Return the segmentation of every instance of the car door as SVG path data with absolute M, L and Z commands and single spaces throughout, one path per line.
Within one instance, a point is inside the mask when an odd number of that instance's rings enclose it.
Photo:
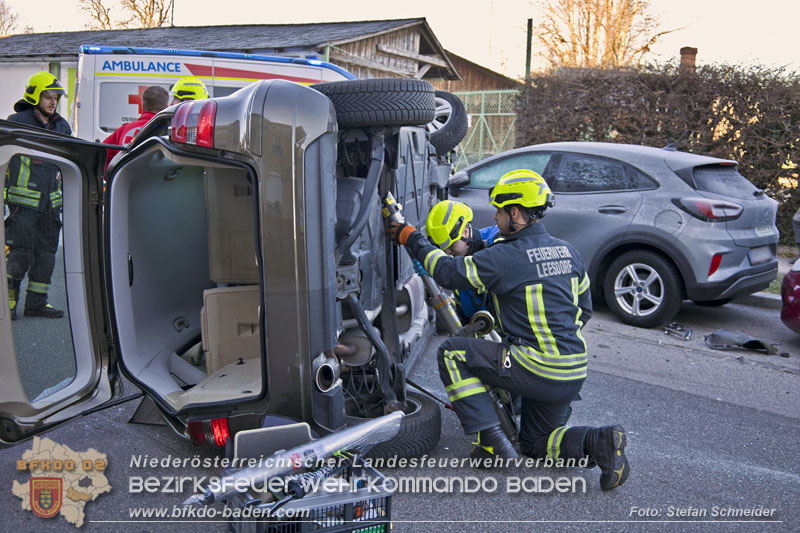
M 516 169 L 526 169 L 535 171 L 547 179 L 548 175 L 548 166 L 552 157 L 552 152 L 536 151 L 517 153 L 504 158 L 488 160 L 486 164 L 477 166 L 468 172 L 468 181 L 459 187 L 451 187 L 451 193 L 455 200 L 463 202 L 473 209 L 473 224 L 477 229 L 495 225 L 494 216 L 496 210 L 489 202 L 489 192 L 503 174 Z
M 6 176 L 0 237 L 5 244 L 5 257 L 0 265 L 0 357 L 0 444 L 12 444 L 47 430 L 111 399 L 114 393 L 115 361 L 106 308 L 106 293 L 102 285 L 101 220 L 102 174 L 106 150 L 102 145 L 0 120 L 0 175 Z M 43 295 L 54 308 L 63 311 L 62 317 L 33 316 L 37 308 L 31 305 L 31 317 L 23 311 L 30 301 L 38 302 L 40 310 Z M 13 322 L 9 301 L 15 281 L 6 284 L 10 270 L 18 280 L 20 271 L 25 273 L 13 291 L 13 299 L 18 302 Z M 44 201 L 44 208 L 56 207 L 63 202 L 61 221 L 45 208 L 38 215 L 34 207 Z M 41 171 L 51 178 L 47 187 Z M 47 272 L 51 263 L 52 273 L 48 279 Z
M 553 158 L 550 174 L 546 177 L 555 197 L 556 203 L 554 208 L 548 209 L 543 222 L 549 233 L 574 245 L 582 255 L 588 268 L 598 250 L 602 249 L 608 242 L 622 239 L 642 202 L 640 188 L 644 185 L 655 187 L 654 182 L 629 165 L 619 160 L 586 154 L 562 152 Z

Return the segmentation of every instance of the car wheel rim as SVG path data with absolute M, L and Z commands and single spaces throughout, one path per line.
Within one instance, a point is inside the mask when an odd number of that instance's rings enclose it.
M 614 291 L 617 304 L 627 313 L 636 317 L 648 316 L 658 311 L 661 307 L 664 297 L 664 283 L 661 277 L 655 269 L 647 264 L 636 263 L 627 266 L 618 273 L 614 282 Z
M 447 122 L 449 120 L 452 113 L 452 108 L 451 104 L 442 98 L 437 97 L 435 100 L 435 116 L 433 121 L 427 124 L 427 129 L 431 134 L 441 129 Z

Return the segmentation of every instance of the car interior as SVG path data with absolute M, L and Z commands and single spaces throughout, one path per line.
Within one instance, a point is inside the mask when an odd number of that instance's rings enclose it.
M 257 260 L 254 189 L 245 170 L 211 163 L 199 165 L 197 160 L 182 160 L 159 145 L 155 145 L 126 164 L 113 177 L 108 205 L 113 309 L 118 325 L 119 345 L 125 367 L 140 381 L 177 410 L 191 404 L 228 401 L 258 395 L 262 387 L 261 344 L 258 319 L 261 290 Z

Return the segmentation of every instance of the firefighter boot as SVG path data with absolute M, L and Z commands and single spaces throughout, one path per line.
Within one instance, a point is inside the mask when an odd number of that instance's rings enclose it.
M 35 292 L 28 291 L 26 297 L 24 316 L 27 317 L 60 318 L 64 316 L 64 312 L 47 303 L 47 295 Z
M 585 452 L 597 463 L 601 470 L 600 484 L 603 491 L 607 491 L 623 484 L 627 480 L 630 470 L 630 466 L 624 452 L 627 438 L 625 430 L 619 425 L 592 428 L 588 431 L 584 443 Z
M 517 458 L 518 454 L 502 429 L 500 425 L 478 432 L 478 439 L 471 453 L 472 458 L 484 459 L 488 458 L 493 460 L 495 457 L 508 458 Z

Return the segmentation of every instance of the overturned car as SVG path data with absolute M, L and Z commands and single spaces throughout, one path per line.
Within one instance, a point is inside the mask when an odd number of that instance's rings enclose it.
M 305 421 L 320 435 L 400 409 L 406 413 L 399 436 L 372 451 L 377 454 L 417 455 L 432 449 L 440 437 L 439 407 L 425 396 L 406 392 L 405 380 L 433 333 L 433 312 L 425 303 L 424 288 L 408 257 L 385 238 L 379 198 L 391 191 L 411 224 L 423 224 L 430 206 L 445 196 L 450 167 L 443 154 L 463 138 L 466 123 L 425 126 L 435 119 L 435 92 L 426 81 L 403 79 L 337 81 L 310 87 L 281 80 L 260 81 L 225 97 L 180 104 L 159 113 L 112 163 L 104 183 L 105 146 L 0 120 L 0 169 L 5 173 L 12 159 L 20 156 L 56 165 L 63 188 L 63 230 L 49 299 L 64 306 L 64 319 L 22 318 L 10 321 L 7 286 L 0 283 L 0 442 L 15 443 L 106 404 L 121 392 L 122 375 L 141 389 L 176 433 L 197 442 L 221 445 L 237 431 L 274 423 Z

